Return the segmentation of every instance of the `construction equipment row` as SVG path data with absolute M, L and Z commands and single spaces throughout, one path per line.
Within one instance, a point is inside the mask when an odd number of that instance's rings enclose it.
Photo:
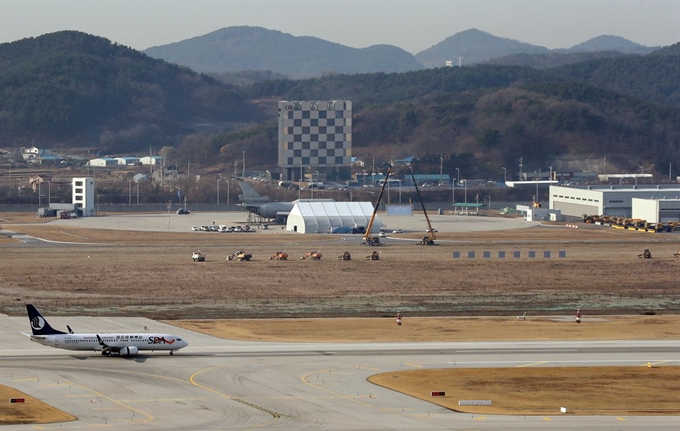
M 584 223 L 601 225 L 615 227 L 615 228 L 632 230 L 656 233 L 667 232 L 680 231 L 680 221 L 676 222 L 656 223 L 650 223 L 643 219 L 632 218 L 616 216 L 594 215 L 583 214 L 582 219 Z

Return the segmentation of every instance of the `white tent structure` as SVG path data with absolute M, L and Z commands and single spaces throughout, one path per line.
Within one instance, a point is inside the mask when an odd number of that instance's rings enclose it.
M 335 228 L 339 227 L 358 228 L 362 231 L 366 229 L 370 221 L 374 208 L 371 202 L 324 202 L 297 202 L 288 215 L 286 230 L 302 233 L 329 233 Z M 381 224 L 377 216 L 371 229 L 375 232 Z

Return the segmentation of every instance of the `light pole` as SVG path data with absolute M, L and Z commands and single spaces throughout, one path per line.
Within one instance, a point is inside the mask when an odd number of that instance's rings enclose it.
M 231 204 L 230 203 L 230 184 L 228 180 L 225 180 L 225 181 L 227 184 L 227 205 Z
M 129 180 L 129 205 L 131 205 L 132 199 L 131 200 L 132 195 L 131 190 L 131 184 L 133 180 Z
M 402 202 L 401 198 L 402 186 L 402 180 L 398 180 L 399 184 L 399 204 L 403 203 Z
M 464 181 L 464 201 L 467 205 L 467 182 L 466 180 L 462 180 Z
M 221 178 L 218 178 L 217 181 L 217 204 L 219 207 L 220 199 L 220 190 L 219 186 Z
M 460 170 L 459 168 L 455 168 L 457 172 L 457 182 L 460 183 Z
M 507 171 L 506 167 L 501 168 L 503 169 L 504 173 L 504 182 L 507 182 Z
M 139 182 L 136 182 L 136 187 L 137 201 L 137 205 L 139 205 Z
M 38 181 L 38 205 L 40 208 L 41 204 L 41 183 L 42 182 Z
M 51 203 L 51 181 L 47 181 L 48 183 L 48 209 Z
M 452 204 L 455 204 L 455 180 L 453 179 L 451 180 L 452 186 Z

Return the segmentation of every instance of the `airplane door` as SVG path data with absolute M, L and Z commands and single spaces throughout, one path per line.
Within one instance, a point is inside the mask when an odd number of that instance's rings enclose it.
M 297 225 L 293 226 L 293 231 L 296 232 L 297 232 L 297 226 L 295 226 Z

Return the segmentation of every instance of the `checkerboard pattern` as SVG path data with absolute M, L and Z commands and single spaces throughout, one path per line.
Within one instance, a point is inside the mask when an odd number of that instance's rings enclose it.
M 337 101 L 283 101 L 278 103 L 278 158 L 279 166 L 283 168 L 292 168 L 304 166 L 323 167 L 346 166 L 351 163 L 352 115 L 351 101 L 339 100 Z

